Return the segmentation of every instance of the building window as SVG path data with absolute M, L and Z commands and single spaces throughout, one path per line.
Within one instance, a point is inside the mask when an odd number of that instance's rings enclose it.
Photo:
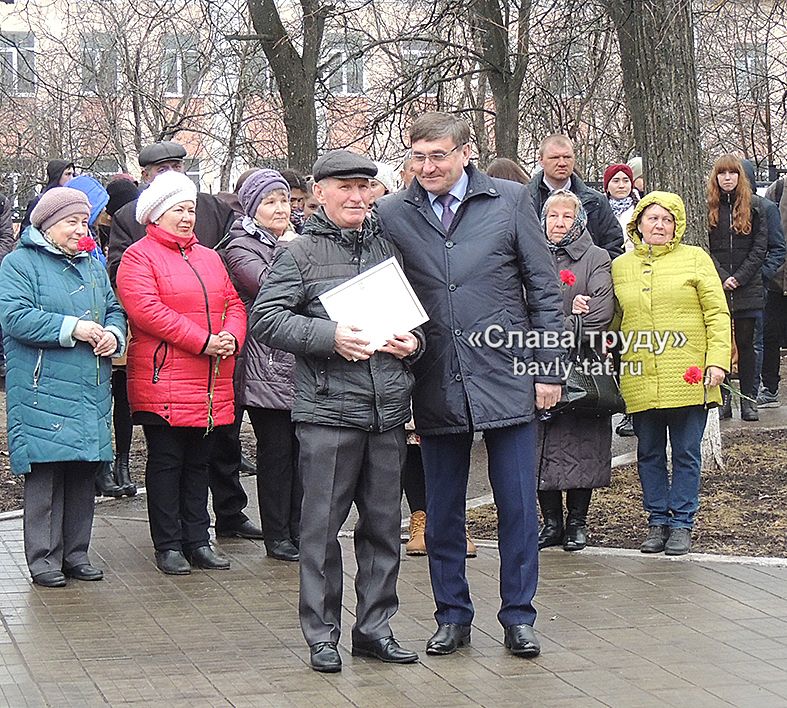
M 164 50 L 162 60 L 163 86 L 164 96 L 181 96 L 196 93 L 201 73 L 201 59 L 195 38 L 187 35 L 183 36 L 167 35 L 164 42 Z
M 436 96 L 438 91 L 436 63 L 436 49 L 427 42 L 418 40 L 408 42 L 403 46 L 401 52 L 404 76 L 410 76 L 410 94 L 415 95 Z
M 95 33 L 84 37 L 82 53 L 82 92 L 108 95 L 117 93 L 119 67 L 117 47 L 113 39 L 109 34 L 101 33 Z
M 324 72 L 325 79 L 329 92 L 334 95 L 359 95 L 364 93 L 364 74 L 363 57 L 358 48 L 351 43 L 337 42 L 330 46 Z
M 0 36 L 0 82 L 6 94 L 19 96 L 32 95 L 35 91 L 35 39 L 33 33 L 15 32 L 3 32 Z
M 765 47 L 761 45 L 739 45 L 735 52 L 735 80 L 738 98 L 758 101 L 765 91 L 767 83 L 767 53 Z

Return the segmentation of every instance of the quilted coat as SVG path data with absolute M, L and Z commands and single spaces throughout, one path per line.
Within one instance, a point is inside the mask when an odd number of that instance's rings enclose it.
M 278 252 L 269 275 L 261 287 L 250 316 L 250 327 L 254 337 L 275 348 L 294 353 L 296 358 L 295 377 L 296 393 L 291 420 L 298 422 L 355 428 L 375 432 L 385 432 L 408 422 L 410 418 L 410 398 L 413 382 L 409 363 L 419 357 L 420 350 L 402 360 L 386 352 L 376 352 L 368 360 L 348 361 L 334 351 L 336 323 L 330 320 L 319 298 L 325 292 L 391 257 L 400 258 L 398 250 L 389 242 L 381 238 L 376 222 L 368 217 L 360 230 L 341 229 L 329 219 L 322 207 L 304 224 L 304 233 Z M 412 332 L 424 348 L 423 335 L 419 327 Z
M 415 179 L 407 191 L 387 196 L 376 203 L 384 234 L 401 250 L 406 275 L 431 320 L 423 325 L 428 349 L 414 367 L 416 382 L 412 401 L 417 429 L 422 435 L 440 435 L 513 426 L 531 421 L 535 418 L 534 383 L 561 383 L 561 377 L 541 369 L 538 376 L 515 374 L 514 361 L 549 364 L 562 354 L 560 348 L 520 346 L 514 337 L 512 347 L 476 346 L 470 337 L 492 326 L 508 332 L 563 332 L 563 318 L 557 275 L 526 187 L 510 181 L 491 178 L 468 165 L 468 190 L 447 233 L 433 211 L 426 191 Z
M 622 335 L 632 337 L 631 346 L 622 355 L 621 389 L 629 413 L 653 409 L 680 407 L 722 402 L 719 386 L 705 390 L 702 384 L 689 384 L 682 377 L 691 365 L 703 368 L 714 365 L 728 372 L 731 358 L 731 325 L 727 302 L 713 261 L 703 249 L 681 243 L 687 226 L 683 203 L 677 195 L 664 192 L 651 192 L 638 203 L 628 229 L 635 246 L 634 250 L 615 259 L 612 264 L 613 284 L 619 307 L 617 317 Z M 667 245 L 655 246 L 645 244 L 637 227 L 638 216 L 654 202 L 670 211 L 675 219 L 675 236 Z M 663 351 L 658 353 L 653 332 L 669 333 L 669 340 Z M 685 335 L 685 344 L 680 334 Z
M 237 363 L 235 378 L 236 399 L 240 406 L 280 410 L 291 410 L 294 398 L 294 374 L 295 358 L 293 354 L 269 347 L 254 337 L 248 337 Z M 275 236 L 260 227 L 249 217 L 245 216 L 236 220 L 231 230 L 231 239 L 224 253 L 224 258 L 235 286 L 248 312 L 250 312 L 260 288 L 268 274 L 278 242 Z
M 214 251 L 199 244 L 194 233 L 186 237 L 173 235 L 154 225 L 148 225 L 145 237 L 128 248 L 123 255 L 117 274 L 118 295 L 127 308 L 132 335 L 128 355 L 128 394 L 132 412 L 156 413 L 164 422 L 177 427 L 207 427 L 210 413 L 210 392 L 213 391 L 212 410 L 214 426 L 229 424 L 234 420 L 233 374 L 235 357 L 221 360 L 214 377 L 216 358 L 204 354 L 210 335 L 226 330 L 236 338 L 239 350 L 243 345 L 246 328 L 246 313 L 219 255 Z
M 539 424 L 539 465 L 538 490 L 564 490 L 578 488 L 595 488 L 609 485 L 611 477 L 611 417 L 580 417 L 568 412 Z M 586 230 L 577 240 L 554 253 L 557 270 L 570 270 L 577 278 L 572 286 L 562 286 L 564 316 L 566 328 L 573 331 L 575 317 L 582 317 L 584 332 L 607 330 L 614 314 L 614 300 L 609 253 L 604 249 L 595 245 Z M 571 315 L 573 298 L 579 294 L 590 295 L 589 312 L 584 315 Z
M 111 365 L 109 356 L 97 358 L 89 344 L 73 339 L 71 335 L 79 319 L 93 319 L 117 336 L 120 354 L 125 346 L 126 318 L 112 291 L 106 271 L 95 259 L 83 252 L 70 259 L 49 244 L 38 229 L 30 226 L 22 235 L 19 248 L 5 257 L 0 268 L 0 321 L 3 331 L 7 370 L 6 381 L 7 426 L 11 468 L 15 474 L 29 473 L 31 463 L 70 461 L 112 461 L 111 400 L 110 384 Z

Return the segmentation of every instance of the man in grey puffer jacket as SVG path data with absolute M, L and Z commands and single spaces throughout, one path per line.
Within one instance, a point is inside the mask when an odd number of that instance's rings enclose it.
M 299 466 L 303 489 L 300 550 L 300 620 L 314 670 L 328 673 L 342 670 L 337 646 L 341 628 L 342 562 L 338 534 L 354 501 L 360 516 L 355 528 L 357 613 L 352 633 L 353 655 L 373 657 L 388 663 L 413 663 L 418 655 L 399 646 L 388 623 L 398 607 L 396 588 L 399 567 L 400 503 L 400 476 L 406 453 L 404 425 L 410 418 L 410 396 L 413 380 L 408 364 L 424 349 L 422 335 L 408 332 L 396 335 L 377 351 L 370 351 L 369 344 L 351 324 L 331 322 L 319 297 L 333 287 L 390 258 L 401 259 L 395 246 L 381 238 L 375 223 L 367 217 L 370 180 L 378 170 L 372 161 L 342 149 L 325 154 L 314 164 L 314 194 L 322 206 L 305 224 L 304 233 L 276 255 L 270 274 L 260 290 L 250 315 L 251 334 L 271 347 L 296 354 L 296 393 L 292 413 L 300 445 Z

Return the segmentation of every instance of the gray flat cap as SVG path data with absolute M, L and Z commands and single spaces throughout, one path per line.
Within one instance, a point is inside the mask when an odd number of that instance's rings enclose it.
M 326 153 L 316 160 L 313 166 L 312 172 L 315 183 L 329 177 L 340 179 L 351 179 L 358 178 L 369 179 L 375 177 L 377 170 L 375 163 L 368 158 L 347 150 L 334 150 Z
M 173 160 L 183 160 L 186 155 L 186 149 L 181 145 L 172 141 L 162 141 L 148 145 L 141 149 L 138 160 L 140 166 L 144 167 L 166 161 Z

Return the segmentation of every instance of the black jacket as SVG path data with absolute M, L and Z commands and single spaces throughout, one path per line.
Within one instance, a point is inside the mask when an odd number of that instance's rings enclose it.
M 709 250 L 722 283 L 732 276 L 738 281 L 739 287 L 732 291 L 725 291 L 732 314 L 745 311 L 758 310 L 764 308 L 764 288 L 761 271 L 768 247 L 768 236 L 766 223 L 758 202 L 752 201 L 752 225 L 750 234 L 738 234 L 732 227 L 732 212 L 735 196 L 735 192 L 731 194 L 722 194 L 719 210 L 718 225 L 709 231 Z
M 256 338 L 248 336 L 236 363 L 235 372 L 236 403 L 241 406 L 279 410 L 291 410 L 294 397 L 294 356 L 290 353 L 268 347 Z M 252 219 L 237 218 L 232 227 L 230 239 L 222 254 L 234 285 L 246 308 L 250 312 L 262 284 L 268 276 L 278 243 L 276 237 L 260 227 Z
M 200 244 L 209 248 L 215 248 L 228 232 L 235 218 L 235 214 L 229 206 L 211 194 L 199 192 L 197 197 L 196 208 L 196 218 L 194 230 Z M 145 236 L 145 227 L 136 220 L 137 199 L 118 209 L 113 218 L 110 230 L 107 266 L 112 284 L 114 287 L 118 268 L 123 254 L 128 247 Z
M 416 378 L 413 406 L 417 430 L 423 434 L 448 434 L 505 427 L 528 422 L 534 418 L 534 382 L 561 383 L 560 375 L 521 373 L 521 366 L 536 362 L 550 363 L 563 352 L 558 348 L 521 346 L 516 339 L 516 331 L 524 337 L 529 331 L 563 333 L 562 302 L 554 262 L 535 216 L 529 192 L 520 184 L 486 176 L 471 165 L 466 168 L 469 180 L 467 192 L 447 233 L 433 211 L 426 191 L 415 179 L 407 191 L 384 197 L 376 203 L 384 235 L 401 249 L 406 275 L 430 318 L 424 327 L 428 349 L 414 367 Z M 492 347 L 477 341 L 476 336 L 491 327 Z M 493 346 L 514 331 L 513 346 Z
M 366 361 L 349 362 L 333 350 L 336 324 L 330 320 L 318 296 L 391 257 L 402 258 L 394 245 L 380 237 L 378 226 L 367 219 L 361 231 L 342 230 L 330 221 L 321 208 L 306 222 L 304 233 L 276 254 L 271 271 L 260 289 L 250 315 L 250 335 L 273 348 L 296 354 L 295 384 L 296 394 L 291 420 L 297 422 L 346 427 L 381 432 L 403 425 L 410 419 L 410 398 L 413 381 L 408 362 L 379 351 Z M 423 334 L 416 330 L 422 348 L 411 359 L 415 359 L 423 348 Z
M 762 268 L 762 275 L 767 287 L 770 287 L 771 282 L 780 270 L 783 275 L 786 250 L 784 233 L 778 206 L 766 198 L 759 197 L 756 193 L 756 183 L 753 163 L 745 158 L 742 163 L 753 194 L 752 200 L 759 208 L 766 225 L 768 240 L 766 256 Z
M 608 251 L 612 259 L 624 252 L 624 241 L 622 229 L 609 204 L 608 198 L 599 192 L 587 186 L 575 173 L 571 178 L 570 190 L 579 198 L 588 216 L 587 229 L 591 236 L 594 243 Z M 537 172 L 528 186 L 532 199 L 537 218 L 540 222 L 543 206 L 550 194 L 550 188 L 543 182 L 543 172 Z

